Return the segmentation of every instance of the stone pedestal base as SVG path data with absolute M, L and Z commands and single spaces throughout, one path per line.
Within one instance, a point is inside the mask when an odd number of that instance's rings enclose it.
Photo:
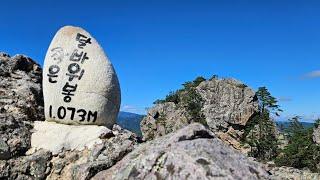
M 86 147 L 90 149 L 93 145 L 102 143 L 101 137 L 104 137 L 113 132 L 107 128 L 103 126 L 91 125 L 81 125 L 83 126 L 75 125 L 69 125 L 59 124 L 54 122 L 40 121 L 36 121 L 34 124 L 33 135 L 32 133 L 31 142 L 32 150 L 43 149 L 51 151 L 53 154 L 57 154 L 63 150 L 82 150 Z

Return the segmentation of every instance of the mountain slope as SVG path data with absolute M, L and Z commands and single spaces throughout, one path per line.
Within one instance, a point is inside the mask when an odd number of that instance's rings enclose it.
M 141 115 L 133 113 L 128 112 L 124 112 L 120 111 L 118 115 L 117 124 L 124 128 L 129 130 L 135 133 L 139 136 L 143 136 L 142 135 L 140 128 L 140 123 L 144 116 L 145 115 Z

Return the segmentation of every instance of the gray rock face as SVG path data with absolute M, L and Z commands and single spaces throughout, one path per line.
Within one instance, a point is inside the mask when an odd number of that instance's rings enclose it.
M 177 130 L 189 124 L 190 122 L 188 114 L 185 109 L 178 108 L 173 102 L 168 102 L 164 103 L 158 104 L 156 106 L 150 109 L 149 110 L 146 117 L 141 121 L 141 130 L 143 134 L 143 138 L 146 140 L 150 140 L 156 137 L 159 137 L 169 133 Z
M 11 58 L 8 54 L 0 53 L 0 160 L 24 154 L 30 148 L 30 139 L 32 126 L 32 122 L 37 120 L 42 121 L 44 120 L 43 109 L 43 100 L 41 88 L 41 81 L 42 75 L 40 66 L 31 59 L 22 55 L 17 55 Z
M 220 140 L 209 130 L 200 124 L 192 124 L 175 132 L 158 138 L 141 145 L 111 168 L 97 174 L 93 179 L 268 179 L 269 176 L 260 164 L 249 160 L 243 155 L 229 147 Z
M 223 128 L 227 130 L 230 125 L 240 126 L 244 126 L 247 122 L 258 110 L 258 102 L 255 96 L 255 92 L 251 89 L 239 81 L 232 79 L 217 79 L 215 78 L 200 84 L 197 88 L 198 92 L 204 100 L 204 105 L 202 111 L 206 118 L 207 123 L 211 129 L 219 129 Z
M 3 115 L 8 114 L 12 115 L 16 120 L 29 120 L 27 121 L 43 120 L 43 98 L 42 94 L 41 83 L 42 75 L 40 66 L 31 59 L 25 56 L 21 55 L 17 55 L 11 58 L 8 54 L 2 54 L 2 57 L 0 54 L 0 93 L 1 97 L 0 101 L 1 109 L 0 113 Z
M 239 141 L 243 133 L 243 128 L 253 115 L 254 116 L 258 111 L 258 103 L 254 91 L 249 88 L 245 85 L 238 81 L 233 79 L 221 79 L 213 78 L 199 84 L 196 88 L 197 93 L 201 96 L 203 103 L 201 110 L 206 123 L 213 132 L 215 132 L 225 141 L 236 147 L 240 146 Z M 141 121 L 141 129 L 145 140 L 149 140 L 176 130 L 192 122 L 192 120 L 189 116 L 184 107 L 178 106 L 171 102 L 164 102 L 156 105 L 148 111 L 147 116 Z
M 45 112 L 46 120 L 66 124 L 81 124 L 102 125 L 110 128 L 116 121 L 120 106 L 120 88 L 117 76 L 111 63 L 96 40 L 87 32 L 79 27 L 65 26 L 58 31 L 52 41 L 46 55 L 44 66 L 43 90 L 45 107 Z

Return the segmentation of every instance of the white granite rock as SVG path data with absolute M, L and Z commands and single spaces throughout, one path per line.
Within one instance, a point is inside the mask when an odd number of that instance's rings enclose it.
M 120 106 L 120 88 L 117 76 L 111 63 L 98 43 L 89 33 L 79 27 L 65 26 L 58 31 L 52 41 L 46 55 L 43 72 L 43 89 L 46 120 L 66 124 L 89 124 L 101 125 L 111 127 L 116 121 Z
M 53 154 L 57 154 L 63 150 L 77 150 L 81 151 L 85 148 L 91 149 L 94 145 L 102 143 L 102 140 L 99 138 L 105 136 L 113 132 L 107 128 L 103 126 L 91 125 L 84 126 L 59 124 L 54 122 L 40 121 L 35 121 L 34 126 L 33 133 L 31 137 L 31 144 L 32 150 L 41 149 L 50 150 Z

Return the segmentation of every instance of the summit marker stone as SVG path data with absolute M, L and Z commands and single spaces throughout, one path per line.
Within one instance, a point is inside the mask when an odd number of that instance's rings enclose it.
M 70 26 L 65 26 L 60 29 L 54 37 L 50 45 L 45 58 L 43 73 L 43 90 L 46 120 L 64 124 L 83 125 L 101 125 L 110 127 L 115 123 L 119 111 L 121 98 L 120 91 L 120 87 L 116 73 L 111 63 L 98 43 L 90 34 L 81 28 Z

